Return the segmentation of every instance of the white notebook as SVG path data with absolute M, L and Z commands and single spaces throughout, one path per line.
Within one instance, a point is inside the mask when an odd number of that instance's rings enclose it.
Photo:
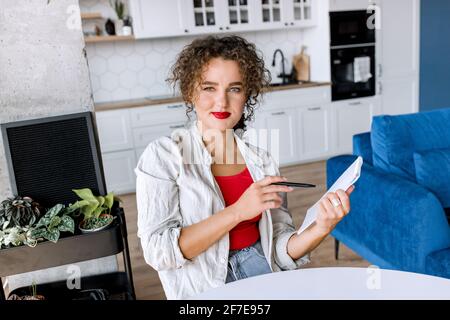
M 358 157 L 355 161 L 337 180 L 331 187 L 312 207 L 307 210 L 306 216 L 301 226 L 297 232 L 298 235 L 308 228 L 311 224 L 315 222 L 318 212 L 319 203 L 322 198 L 325 197 L 328 192 L 335 192 L 340 189 L 345 191 L 359 179 L 363 162 L 362 157 Z

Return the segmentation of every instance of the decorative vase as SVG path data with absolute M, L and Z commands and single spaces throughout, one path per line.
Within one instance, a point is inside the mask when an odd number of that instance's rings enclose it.
M 115 26 L 112 20 L 111 19 L 107 19 L 106 23 L 105 24 L 105 30 L 108 35 L 112 35 L 111 36 L 116 34 L 115 30 Z
M 120 19 L 115 21 L 115 25 L 116 35 L 123 35 L 123 33 L 124 21 Z

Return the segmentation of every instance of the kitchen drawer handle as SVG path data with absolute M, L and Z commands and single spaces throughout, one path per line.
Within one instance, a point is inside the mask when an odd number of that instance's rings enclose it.
M 182 123 L 181 125 L 177 125 L 169 126 L 170 130 L 171 129 L 183 128 L 184 126 Z
M 183 107 L 183 105 L 181 104 L 177 104 L 179 105 L 170 105 L 166 107 L 169 109 L 178 109 Z
M 363 103 L 361 102 L 352 102 L 348 104 L 353 106 L 357 105 L 361 105 Z
M 284 112 L 276 112 L 274 113 L 271 114 L 275 116 L 278 115 L 283 115 L 286 113 Z
M 321 110 L 321 107 L 311 107 L 313 108 L 308 108 L 308 111 L 316 111 Z

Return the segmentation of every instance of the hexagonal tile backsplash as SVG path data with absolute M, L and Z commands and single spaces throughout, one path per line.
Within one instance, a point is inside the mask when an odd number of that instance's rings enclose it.
M 99 43 L 87 43 L 86 47 L 94 99 L 95 103 L 135 99 L 154 96 L 169 95 L 173 93 L 172 88 L 165 82 L 171 66 L 182 48 L 193 40 L 195 36 L 185 36 L 176 38 L 156 39 L 146 39 L 131 41 L 127 41 Z M 277 66 L 272 68 L 272 60 L 273 52 L 279 47 L 285 55 L 286 72 L 290 73 L 292 65 L 292 57 L 300 52 L 303 35 L 301 29 L 289 29 L 240 33 L 239 35 L 254 43 L 262 53 L 267 67 L 271 73 L 273 82 L 281 82 L 276 76 L 280 71 L 280 57 L 277 57 Z M 104 17 L 116 18 L 110 9 L 107 1 L 80 0 L 81 12 L 101 12 Z

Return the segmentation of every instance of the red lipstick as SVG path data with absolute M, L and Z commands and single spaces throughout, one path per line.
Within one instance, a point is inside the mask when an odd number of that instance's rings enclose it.
M 213 115 L 218 119 L 224 119 L 228 118 L 231 114 L 232 113 L 226 112 L 212 112 Z

